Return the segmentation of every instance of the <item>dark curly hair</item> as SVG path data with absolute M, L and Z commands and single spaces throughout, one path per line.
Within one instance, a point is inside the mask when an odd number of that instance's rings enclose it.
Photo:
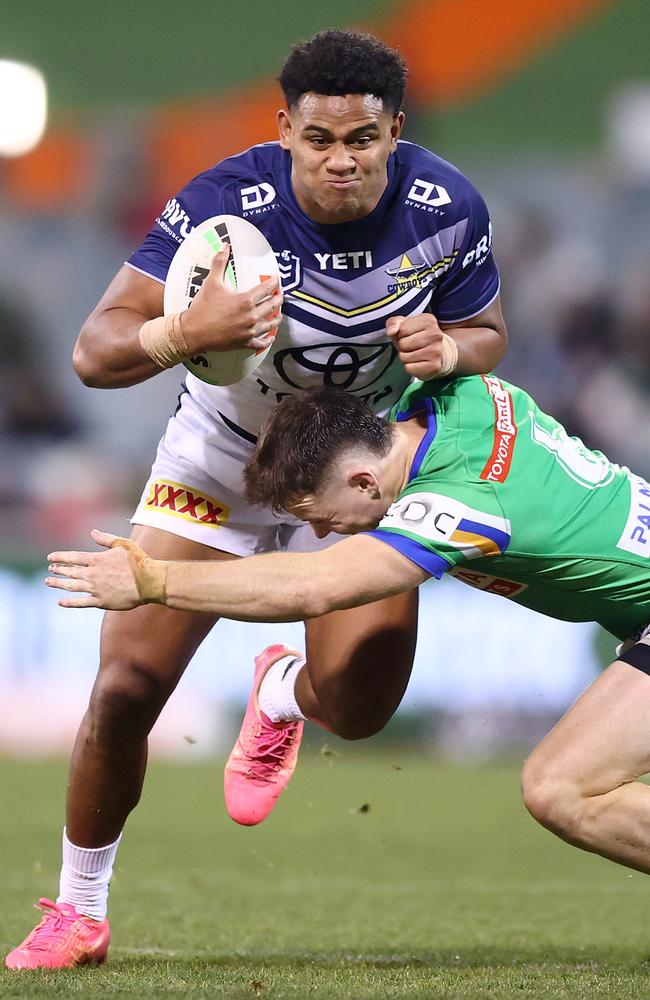
M 272 507 L 277 513 L 306 495 L 316 493 L 326 482 L 335 459 L 348 448 L 360 446 L 380 456 L 388 455 L 392 442 L 392 429 L 389 422 L 374 414 L 362 399 L 349 392 L 331 387 L 316 387 L 285 397 L 269 416 L 263 426 L 253 455 L 246 464 L 244 473 L 246 498 L 252 504 Z
M 310 92 L 323 95 L 371 94 L 383 101 L 385 108 L 395 114 L 400 110 L 403 100 L 407 74 L 406 64 L 400 54 L 370 34 L 336 29 L 328 29 L 320 32 L 311 39 L 293 46 L 278 78 L 289 108 L 294 106 L 303 94 Z

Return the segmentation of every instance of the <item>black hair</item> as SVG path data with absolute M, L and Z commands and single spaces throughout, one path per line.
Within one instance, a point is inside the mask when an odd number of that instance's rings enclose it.
M 279 510 L 309 494 L 314 494 L 325 482 L 335 459 L 347 448 L 361 446 L 380 456 L 388 455 L 392 441 L 392 428 L 388 421 L 374 414 L 361 398 L 344 390 L 328 387 L 316 387 L 284 398 L 267 419 L 262 428 L 254 454 L 247 463 L 244 472 L 246 497 L 250 503 Z
M 309 40 L 297 44 L 291 50 L 278 79 L 289 108 L 295 106 L 303 94 L 310 92 L 323 95 L 371 94 L 383 101 L 385 108 L 395 115 L 399 111 L 403 102 L 407 73 L 406 65 L 400 54 L 370 34 L 336 29 L 328 29 L 320 32 Z

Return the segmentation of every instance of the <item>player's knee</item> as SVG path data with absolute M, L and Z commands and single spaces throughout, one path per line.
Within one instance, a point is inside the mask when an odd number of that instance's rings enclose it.
M 334 723 L 331 728 L 333 733 L 343 739 L 350 741 L 367 739 L 377 734 L 384 727 L 380 725 L 369 724 L 367 720 L 352 717 L 354 718 L 343 718 Z
M 384 688 L 378 685 L 374 687 L 370 682 L 347 670 L 329 671 L 313 669 L 310 663 L 309 678 L 311 695 L 313 699 L 310 717 L 341 738 L 348 740 L 366 739 L 377 734 L 385 727 L 401 701 L 404 686 Z
M 360 740 L 374 736 L 384 728 L 393 713 L 392 707 L 389 709 L 382 705 L 375 705 L 366 703 L 362 705 L 352 705 L 338 702 L 330 711 L 328 717 L 329 728 L 339 737 L 348 740 Z
M 524 804 L 531 815 L 542 825 L 564 839 L 575 844 L 585 843 L 584 817 L 585 813 L 584 807 L 585 802 L 578 785 L 562 774 L 561 768 L 551 766 L 535 759 L 534 754 L 523 767 L 521 778 L 521 785 Z
M 169 694 L 151 669 L 144 663 L 128 657 L 120 657 L 103 665 L 92 692 L 89 711 L 93 734 L 98 740 L 117 736 L 121 733 L 128 733 L 131 738 L 147 734 Z

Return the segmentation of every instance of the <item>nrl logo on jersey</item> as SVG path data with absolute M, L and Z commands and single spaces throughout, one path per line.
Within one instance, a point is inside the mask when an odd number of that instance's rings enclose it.
M 394 279 L 393 283 L 389 284 L 388 290 L 391 294 L 404 291 L 413 288 L 425 288 L 432 282 L 434 277 L 426 261 L 409 257 L 408 253 L 403 253 L 399 265 L 386 268 L 386 273 Z
M 287 292 L 299 287 L 302 281 L 302 271 L 300 258 L 289 250 L 275 251 L 275 254 L 278 264 L 283 292 Z

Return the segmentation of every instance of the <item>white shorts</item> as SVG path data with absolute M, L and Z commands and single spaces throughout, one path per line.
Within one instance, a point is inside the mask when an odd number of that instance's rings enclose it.
M 169 420 L 166 431 L 160 442 L 150 476 L 132 520 L 134 524 L 149 525 L 220 550 L 242 556 L 271 551 L 311 551 L 326 547 L 342 538 L 334 533 L 325 539 L 317 539 L 310 526 L 287 514 L 276 515 L 269 509 L 250 506 L 244 498 L 243 468 L 254 449 L 254 443 L 228 427 L 222 419 L 207 412 L 188 392 L 181 393 L 179 410 Z

